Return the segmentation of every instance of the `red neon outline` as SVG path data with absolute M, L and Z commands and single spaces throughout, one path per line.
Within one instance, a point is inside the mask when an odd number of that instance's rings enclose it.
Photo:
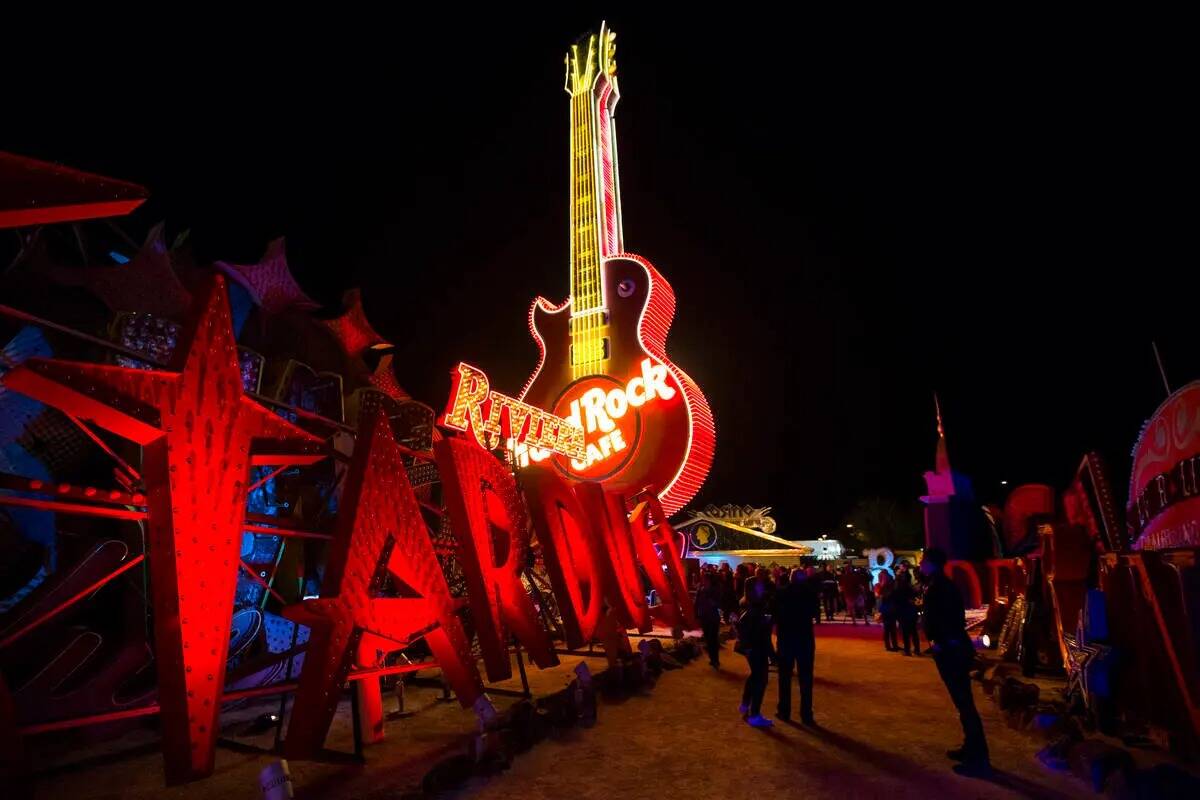
M 674 318 L 676 305 L 674 293 L 670 284 L 646 258 L 630 253 L 620 253 L 611 257 L 630 260 L 642 266 L 649 280 L 650 291 L 638 325 L 637 338 L 644 352 L 664 365 L 676 380 L 683 394 L 689 417 L 689 439 L 682 465 L 671 481 L 658 495 L 668 517 L 682 509 L 700 490 L 710 470 L 715 450 L 715 424 L 706 397 L 692 378 L 670 360 L 666 353 L 666 338 Z
M 535 310 L 539 307 L 549 313 L 558 313 L 571 306 L 571 297 L 556 306 L 544 297 L 538 295 L 530 306 L 527 323 L 532 337 L 539 348 L 539 358 L 537 366 L 523 387 L 517 399 L 523 401 L 529 389 L 533 384 L 543 368 L 546 357 L 546 349 L 544 340 L 537 329 L 534 320 Z
M 710 407 L 705 396 L 693 379 L 670 360 L 666 353 L 666 338 L 674 318 L 676 304 L 673 290 L 668 282 L 646 258 L 632 253 L 618 253 L 610 258 L 634 261 L 646 271 L 649 287 L 646 303 L 640 315 L 636 337 L 643 352 L 666 368 L 675 380 L 684 396 L 684 404 L 689 416 L 689 440 L 680 468 L 658 496 L 667 516 L 677 513 L 699 492 L 710 470 L 715 450 L 715 425 Z M 539 308 L 550 313 L 559 313 L 571 306 L 570 298 L 556 306 L 540 295 L 531 305 L 528 314 L 529 330 L 539 350 L 539 362 L 517 398 L 522 401 L 544 366 L 547 351 L 544 340 L 534 322 L 535 309 Z M 602 275 L 607 261 L 607 257 L 601 264 Z

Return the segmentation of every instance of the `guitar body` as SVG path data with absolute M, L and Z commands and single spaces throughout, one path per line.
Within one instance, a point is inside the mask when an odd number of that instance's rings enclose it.
M 608 314 L 598 331 L 606 340 L 606 356 L 598 368 L 583 375 L 571 363 L 571 301 L 555 306 L 540 296 L 530 308 L 530 328 L 541 351 L 541 360 L 522 393 L 521 400 L 564 417 L 572 417 L 572 402 L 582 405 L 575 409 L 591 455 L 600 457 L 588 465 L 556 455 L 542 462 L 573 480 L 603 481 L 608 488 L 634 492 L 653 486 L 668 515 L 680 510 L 698 491 L 711 464 L 715 440 L 712 417 L 706 398 L 692 379 L 666 356 L 666 338 L 675 310 L 675 296 L 669 284 L 647 260 L 630 254 L 619 254 L 604 260 L 601 275 Z M 606 404 L 589 418 L 587 402 L 580 402 L 590 390 L 593 400 L 603 391 Z

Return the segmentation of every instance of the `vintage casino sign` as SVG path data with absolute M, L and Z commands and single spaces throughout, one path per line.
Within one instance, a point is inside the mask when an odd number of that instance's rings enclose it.
M 625 383 L 607 375 L 593 375 L 575 382 L 559 398 L 553 410 L 584 430 L 586 452 L 583 458 L 558 458 L 555 463 L 570 477 L 601 481 L 614 476 L 629 463 L 641 442 L 644 419 L 650 419 L 657 403 L 671 401 L 678 393 L 665 366 L 645 358 L 640 362 L 638 372 Z
M 227 286 L 218 273 L 201 289 L 169 359 L 152 369 L 31 357 L 2 373 L 3 386 L 140 447 L 139 491 L 83 488 L 0 474 L 0 501 L 8 504 L 143 524 L 145 549 L 24 629 L 0 634 L 0 649 L 141 563 L 148 573 L 155 668 L 154 699 L 106 714 L 23 720 L 0 674 L 0 784 L 25 735 L 158 714 L 167 783 L 176 785 L 212 774 L 223 704 L 253 696 L 296 690 L 282 751 L 288 759 L 319 758 L 345 686 L 351 683 L 360 701 L 361 730 L 383 732 L 380 675 L 408 668 L 439 668 L 461 704 L 486 719 L 493 714 L 471 640 L 475 634 L 488 681 L 508 679 L 514 638 L 540 668 L 557 663 L 556 646 L 522 579 L 535 533 L 568 643 L 573 649 L 596 640 L 626 652 L 625 631 L 697 627 L 680 554 L 682 541 L 667 520 L 697 493 L 711 465 L 715 438 L 711 412 L 698 386 L 666 356 L 666 336 L 676 309 L 672 288 L 648 261 L 623 249 L 612 114 L 618 96 L 612 32 L 603 27 L 570 49 L 567 86 L 571 101 L 571 294 L 557 308 L 538 298 L 529 321 L 543 358 L 517 399 L 493 392 L 483 371 L 459 363 L 443 424 L 454 431 L 425 450 L 399 443 L 385 409 L 363 405 L 353 435 L 338 421 L 259 398 L 244 385 Z M 237 691 L 227 677 L 239 570 L 256 574 L 242 559 L 241 542 L 247 532 L 327 541 L 318 594 L 294 601 L 275 594 L 281 616 L 308 627 L 309 641 L 261 657 L 266 669 L 305 650 L 300 674 Z M 255 488 L 286 470 L 319 469 L 348 460 L 330 530 L 302 530 L 296 518 L 247 514 Z M 429 532 L 449 530 L 466 588 L 466 599 L 453 596 Z M 519 486 L 509 465 L 489 452 L 502 445 L 549 468 L 528 470 Z M 407 648 L 424 639 L 433 658 L 418 664 L 388 665 L 384 656 Z M 435 470 L 441 485 L 438 505 L 411 476 Z M 464 601 L 470 612 L 470 629 L 461 621 Z M 647 605 L 648 587 L 660 601 Z
M 237 697 L 224 690 L 241 535 L 246 526 L 247 483 L 252 465 L 312 465 L 332 456 L 334 446 L 262 407 L 243 390 L 224 279 L 216 275 L 200 299 L 169 368 L 158 370 L 32 358 L 3 375 L 3 385 L 142 445 L 147 494 L 89 493 L 119 507 L 88 506 L 95 515 L 146 520 L 159 705 L 162 733 L 167 783 L 192 781 L 212 773 L 222 704 Z M 580 646 L 608 631 L 649 630 L 655 620 L 670 627 L 696 626 L 679 552 L 679 539 L 653 489 L 622 495 L 593 483 L 573 484 L 553 470 L 535 470 L 522 491 L 507 465 L 475 442 L 480 432 L 541 442 L 568 458 L 580 455 L 578 427 L 490 392 L 481 373 L 464 365 L 459 374 L 467 386 L 448 414 L 474 433 L 435 441 L 432 455 L 443 483 L 443 499 L 468 585 L 468 600 L 489 680 L 510 678 L 509 637 L 514 635 L 540 668 L 558 663 L 549 634 L 521 579 L 532 530 L 537 533 L 569 645 Z M 361 420 L 329 546 L 320 595 L 284 607 L 283 615 L 311 628 L 284 746 L 288 758 L 317 758 L 347 680 L 377 698 L 364 706 L 369 728 L 382 730 L 378 653 L 402 649 L 422 637 L 463 707 L 487 703 L 477 665 L 404 465 L 414 452 L 397 444 L 386 414 L 378 408 Z M 19 727 L 0 680 L 0 741 L 19 741 Z M 648 580 L 661 600 L 652 610 L 646 603 L 642 580 Z M 382 591 L 390 583 L 408 588 L 396 597 Z M 278 526 L 277 535 L 315 535 Z M 643 403 L 651 402 L 649 389 L 637 389 Z
M 1153 414 L 1144 427 L 1134 449 L 1127 515 L 1128 526 L 1133 549 L 1153 550 L 1200 545 L 1200 381 L 1195 381 L 1174 392 Z
M 671 283 L 646 259 L 624 249 L 614 115 L 619 96 L 615 52 L 615 33 L 602 24 L 600 32 L 583 37 L 567 51 L 565 90 L 569 97 L 570 130 L 569 235 L 569 297 L 559 304 L 538 296 L 530 307 L 528 324 L 541 357 L 519 397 L 522 401 L 579 424 L 584 430 L 584 454 L 576 456 L 553 455 L 552 464 L 561 475 L 575 481 L 602 483 L 607 488 L 638 491 L 648 485 L 659 487 L 659 498 L 668 515 L 679 511 L 697 494 L 710 468 L 716 441 L 712 413 L 701 389 L 667 354 L 666 339 L 677 308 Z M 547 461 L 547 453 L 529 449 L 528 460 Z
M 604 482 L 617 477 L 639 452 L 648 431 L 654 431 L 658 407 L 673 407 L 681 394 L 666 367 L 645 357 L 636 373 L 624 383 L 605 375 L 591 375 L 576 382 L 564 392 L 550 413 L 493 391 L 484 371 L 463 362 L 452 372 L 452 389 L 442 421 L 443 426 L 472 434 L 482 448 L 494 450 L 505 442 L 514 452 L 522 467 L 532 463 L 552 463 L 566 478 Z

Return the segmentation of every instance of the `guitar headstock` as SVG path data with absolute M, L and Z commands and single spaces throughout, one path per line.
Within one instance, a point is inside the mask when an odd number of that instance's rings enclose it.
M 572 96 L 591 91 L 598 77 L 602 75 L 609 79 L 616 76 L 615 45 L 616 33 L 607 27 L 606 23 L 601 23 L 599 34 L 591 32 L 585 34 L 572 44 L 565 57 L 566 72 L 565 89 Z

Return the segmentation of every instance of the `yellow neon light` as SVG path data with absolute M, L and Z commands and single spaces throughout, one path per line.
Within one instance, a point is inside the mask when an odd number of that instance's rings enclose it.
M 490 390 L 490 384 L 483 370 L 461 362 L 455 372 L 454 391 L 442 420 L 444 427 L 472 433 L 480 445 L 486 449 L 496 449 L 501 441 L 510 441 L 514 444 L 525 444 L 573 458 L 586 458 L 583 429 L 574 423 L 543 410 Z
M 599 143 L 599 125 L 603 124 L 600 111 L 610 95 L 615 97 L 615 33 L 602 23 L 599 34 L 588 36 L 586 42 L 572 45 L 565 58 L 566 70 L 565 89 L 570 96 L 570 141 L 571 279 L 571 366 L 573 379 L 603 372 L 608 355 L 606 319 L 604 315 L 582 316 L 606 308 L 602 263 L 606 230 L 603 200 L 606 196 Z M 574 317 L 583 317 L 577 324 Z

